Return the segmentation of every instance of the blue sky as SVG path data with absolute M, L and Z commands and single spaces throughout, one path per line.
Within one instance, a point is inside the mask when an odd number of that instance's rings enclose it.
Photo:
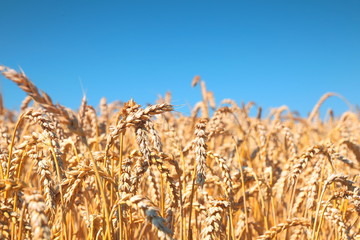
M 324 93 L 334 91 L 345 96 L 352 104 L 359 104 L 360 70 L 360 1 L 310 1 L 305 0 L 279 1 L 156 1 L 50 1 L 2 1 L 0 12 L 0 63 L 16 69 L 21 67 L 35 84 L 50 95 L 54 101 L 75 109 L 80 105 L 84 87 L 90 104 L 97 106 L 101 97 L 105 96 L 109 101 L 134 99 L 141 104 L 154 103 L 158 95 L 171 90 L 178 111 L 187 112 L 189 106 L 201 100 L 200 90 L 191 88 L 191 80 L 196 75 L 200 75 L 214 95 L 218 103 L 225 98 L 231 98 L 239 102 L 254 101 L 265 109 L 286 104 L 293 110 L 297 110 L 305 116 Z M 0 85 L 6 107 L 17 109 L 25 95 L 10 81 L 1 76 Z M 323 109 L 332 108 L 339 113 L 347 110 L 347 105 L 335 98 L 328 101 Z

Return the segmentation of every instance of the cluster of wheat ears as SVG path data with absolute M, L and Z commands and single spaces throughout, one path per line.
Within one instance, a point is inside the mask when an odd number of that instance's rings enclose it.
M 203 98 L 194 108 L 190 116 L 185 116 L 175 110 L 171 103 L 170 94 L 158 100 L 157 104 L 142 107 L 134 101 L 107 103 L 105 98 L 101 100 L 98 111 L 83 99 L 77 112 L 53 102 L 45 92 L 39 91 L 23 72 L 19 72 L 1 65 L 0 71 L 4 77 L 14 82 L 27 94 L 18 114 L 6 109 L 0 101 L 0 239 L 116 239 L 120 240 L 143 239 L 177 239 L 181 240 L 202 239 L 294 239 L 360 239 L 360 131 L 359 112 L 347 111 L 341 117 L 334 117 L 330 110 L 324 122 L 319 117 L 319 108 L 327 98 L 336 94 L 328 93 L 321 98 L 307 118 L 303 118 L 292 112 L 285 106 L 271 110 L 270 116 L 262 117 L 260 107 L 256 118 L 248 116 L 253 103 L 239 105 L 228 98 L 217 108 L 214 102 L 212 93 L 206 90 L 205 84 L 198 76 L 193 79 L 193 86 L 200 84 Z

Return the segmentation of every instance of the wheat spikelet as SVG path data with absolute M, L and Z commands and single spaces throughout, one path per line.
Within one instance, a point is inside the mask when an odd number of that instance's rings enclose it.
M 221 215 L 226 209 L 230 205 L 229 202 L 225 201 L 218 200 L 214 200 L 209 203 L 210 204 L 210 208 L 208 210 L 208 215 L 205 221 L 207 226 L 204 229 L 202 233 L 202 239 L 209 240 L 218 239 L 218 236 L 221 229 L 221 223 L 222 217 Z
M 203 186 L 205 182 L 206 177 L 205 176 L 206 155 L 206 153 L 207 145 L 206 147 L 207 134 L 205 131 L 207 120 L 201 120 L 197 123 L 196 127 L 195 132 L 196 139 L 195 137 L 195 148 L 196 160 L 197 166 L 196 181 L 198 185 Z
M 173 232 L 166 226 L 165 225 L 166 220 L 159 215 L 159 211 L 149 199 L 142 197 L 138 195 L 136 195 L 131 197 L 125 202 L 130 205 L 136 204 L 140 209 L 142 209 L 146 217 L 152 224 L 154 226 L 160 231 L 166 234 L 167 235 L 172 236 Z
M 227 164 L 225 159 L 220 156 L 219 154 L 215 154 L 210 151 L 206 154 L 209 156 L 215 159 L 219 165 L 221 170 L 222 170 L 222 177 L 225 184 L 226 194 L 228 198 L 228 199 L 231 203 L 233 200 L 233 182 L 231 178 L 230 169 Z
M 36 169 L 37 167 L 37 172 L 40 176 L 40 182 L 41 182 L 44 193 L 46 206 L 47 206 L 47 211 L 52 211 L 54 215 L 54 212 L 56 207 L 55 202 L 55 192 L 54 188 L 55 184 L 53 178 L 53 173 L 51 170 L 51 166 L 49 160 L 44 157 L 43 153 L 39 151 L 38 152 L 36 148 L 32 148 L 27 153 L 29 156 L 35 163 Z
M 272 227 L 262 235 L 257 238 L 258 240 L 273 239 L 275 236 L 284 231 L 284 230 L 294 226 L 310 226 L 310 223 L 308 219 L 298 218 L 292 218 L 294 219 L 290 219 L 286 220 L 286 222 L 278 224 L 277 226 Z
M 44 132 L 43 132 L 45 136 L 47 139 L 45 139 L 45 144 L 49 145 L 51 146 L 57 161 L 61 170 L 63 170 L 63 165 L 62 156 L 61 158 L 62 153 L 60 150 L 60 146 L 58 142 L 58 138 L 56 134 L 55 124 L 45 112 L 41 111 L 37 112 L 32 110 L 28 110 L 30 111 L 26 112 L 25 117 L 31 120 L 32 122 L 37 123 L 40 125 Z
M 37 88 L 27 77 L 23 71 L 19 73 L 14 70 L 4 66 L 0 70 L 4 76 L 14 82 L 36 102 L 43 106 L 47 111 L 60 115 L 65 123 L 70 125 L 74 125 L 77 121 L 65 108 L 60 105 L 54 105 L 50 97 L 43 91 L 41 95 Z
M 316 145 L 309 148 L 302 154 L 298 160 L 298 161 L 293 167 L 291 173 L 291 179 L 294 180 L 297 178 L 306 167 L 311 158 L 315 155 L 323 151 L 323 146 L 320 145 Z
M 138 104 L 135 109 L 136 111 L 129 114 L 125 116 L 125 118 L 120 121 L 119 122 L 116 126 L 117 127 L 113 127 L 107 139 L 107 143 L 106 150 L 104 151 L 109 152 L 108 151 L 113 143 L 114 143 L 115 139 L 119 137 L 120 133 L 125 133 L 126 129 L 137 124 L 143 125 L 144 122 L 150 119 L 150 117 L 154 115 L 159 114 L 170 111 L 174 110 L 173 109 L 172 105 L 166 104 L 168 103 L 164 103 L 162 104 L 152 105 L 147 107 L 144 109 L 138 109 Z M 131 107 L 129 109 L 133 110 L 131 108 Z
M 195 87 L 201 79 L 201 77 L 197 75 L 193 78 L 191 85 L 193 87 Z
M 341 213 L 338 209 L 333 207 L 332 204 L 323 202 L 322 204 L 325 205 L 325 209 L 323 210 L 324 214 L 325 217 L 334 223 L 335 227 L 336 225 L 338 229 L 344 239 L 348 239 L 349 240 L 351 239 L 349 235 L 348 230 Z
M 27 205 L 28 213 L 29 211 L 30 224 L 31 226 L 33 239 L 50 239 L 51 234 L 50 229 L 48 225 L 48 220 L 44 212 L 46 208 L 43 199 L 41 195 L 35 192 L 30 192 L 24 196 L 24 199 Z
M 323 161 L 319 161 L 315 164 L 312 175 L 309 182 L 308 189 L 309 187 L 308 191 L 306 203 L 306 208 L 314 210 L 315 206 L 316 206 L 315 202 L 317 198 L 318 189 L 321 176 L 321 165 Z
M 212 136 L 215 136 L 224 132 L 224 125 L 223 118 L 226 114 L 231 112 L 231 110 L 227 107 L 223 107 L 216 110 L 213 116 L 209 121 L 208 125 L 209 131 L 208 129 L 209 134 L 208 136 L 209 140 Z

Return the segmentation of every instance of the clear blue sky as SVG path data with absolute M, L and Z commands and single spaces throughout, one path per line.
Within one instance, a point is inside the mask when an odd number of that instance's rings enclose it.
M 254 101 L 265 109 L 285 104 L 304 115 L 310 111 L 321 95 L 329 91 L 339 92 L 354 104 L 360 104 L 360 1 L 313 1 L 307 0 L 265 1 L 168 1 L 111 1 L 57 1 L 51 0 L 19 1 L 2 1 L 0 8 L 0 63 L 16 69 L 20 66 L 35 84 L 50 95 L 54 101 L 75 109 L 80 105 L 82 94 L 81 81 L 90 104 L 97 106 L 101 97 L 106 96 L 109 101 L 119 100 L 126 101 L 133 98 L 141 104 L 154 103 L 158 95 L 170 90 L 173 94 L 173 104 L 181 106 L 177 110 L 186 112 L 188 107 L 201 99 L 200 90 L 191 88 L 190 84 L 193 77 L 199 74 L 206 82 L 209 90 L 214 91 L 217 102 L 225 98 L 231 98 L 239 102 Z M 25 95 L 10 81 L 1 76 L 0 85 L 6 106 L 11 109 L 17 109 Z M 348 108 L 341 100 L 334 98 L 323 109 L 333 107 L 338 114 Z

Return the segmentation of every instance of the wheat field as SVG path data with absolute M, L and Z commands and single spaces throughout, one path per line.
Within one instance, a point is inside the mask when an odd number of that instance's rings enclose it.
M 257 106 L 251 103 L 239 105 L 231 99 L 224 99 L 220 106 L 216 106 L 213 95 L 198 76 L 193 79 L 192 86 L 201 89 L 202 100 L 194 106 L 189 117 L 179 113 L 171 103 L 171 94 L 158 99 L 156 104 L 141 107 L 133 100 L 108 103 L 104 97 L 97 107 L 89 106 L 84 96 L 77 112 L 55 103 L 45 92 L 39 90 L 24 73 L 0 65 L 2 75 L 16 84 L 27 94 L 18 113 L 6 109 L 1 100 L 0 105 L 0 239 L 115 239 L 119 240 L 146 239 L 210 240 L 215 239 L 266 239 L 317 240 L 360 239 L 360 131 L 359 112 L 350 110 L 337 117 L 330 110 L 324 120 L 319 118 L 319 108 L 328 97 L 339 96 L 334 93 L 324 94 L 307 117 L 301 117 L 284 106 L 271 110 L 269 116 L 263 116 L 260 106 L 256 117 L 249 117 L 249 111 Z

